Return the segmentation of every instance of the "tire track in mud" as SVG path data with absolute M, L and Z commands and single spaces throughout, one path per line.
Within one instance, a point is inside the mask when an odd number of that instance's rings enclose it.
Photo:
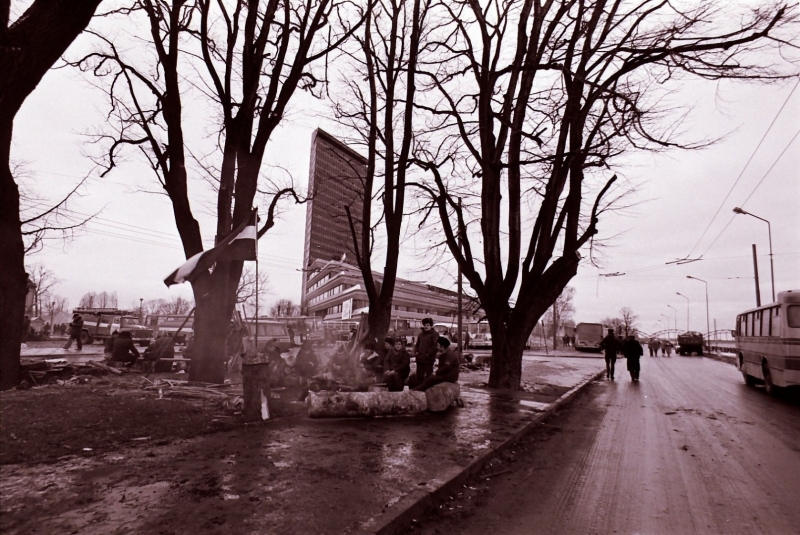
M 623 451 L 615 446 L 615 438 L 626 432 L 628 420 L 620 417 L 617 411 L 607 410 L 600 421 L 593 427 L 589 446 L 584 451 L 566 482 L 566 489 L 559 497 L 546 532 L 555 534 L 562 533 L 573 533 L 577 531 L 588 533 L 607 533 L 608 517 L 609 512 L 615 510 L 618 497 L 613 491 L 616 484 L 613 474 L 617 473 L 622 462 Z M 608 388 L 598 400 L 599 404 L 611 407 L 619 406 L 620 400 L 613 383 L 606 383 Z

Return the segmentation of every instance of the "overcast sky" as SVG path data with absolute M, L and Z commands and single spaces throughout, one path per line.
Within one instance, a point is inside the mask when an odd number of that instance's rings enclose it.
M 599 268 L 585 260 L 572 284 L 576 288 L 575 321 L 595 321 L 618 314 L 620 307 L 631 307 L 639 317 L 640 328 L 648 333 L 666 327 L 687 328 L 687 301 L 677 291 L 689 298 L 689 328 L 703 331 L 707 328 L 703 283 L 685 278 L 688 274 L 708 281 L 711 328 L 732 328 L 736 313 L 756 305 L 751 244 L 757 245 L 762 301 L 769 302 L 771 293 L 767 224 L 751 217 L 731 213 L 735 205 L 771 221 L 776 292 L 800 287 L 800 141 L 796 139 L 800 122 L 800 89 L 793 80 L 767 86 L 727 82 L 686 83 L 675 97 L 693 108 L 685 127 L 693 140 L 725 136 L 719 143 L 701 151 L 635 155 L 626 167 L 613 170 L 637 186 L 634 209 L 605 215 L 599 225 L 600 237 L 610 238 L 598 258 Z M 66 244 L 56 242 L 27 259 L 27 264 L 44 264 L 61 280 L 54 292 L 67 298 L 74 307 L 85 292 L 117 291 L 120 307 L 138 306 L 139 300 L 192 295 L 188 284 L 166 288 L 162 280 L 184 260 L 168 199 L 159 193 L 152 171 L 132 158 L 107 177 L 99 179 L 87 154 L 87 134 L 101 128 L 105 106 L 102 95 L 74 70 L 50 71 L 16 118 L 12 160 L 22 164 L 28 177 L 24 182 L 42 198 L 56 200 L 88 173 L 90 179 L 69 207 L 75 217 L 100 211 L 100 215 Z M 272 292 L 262 310 L 278 297 L 299 301 L 306 207 L 286 203 L 275 227 L 259 243 L 260 268 L 270 276 Z M 311 134 L 317 126 L 339 135 L 326 104 L 301 96 L 287 120 L 270 142 L 267 163 L 287 169 L 300 187 L 307 185 Z M 449 286 L 453 279 L 442 272 L 420 272 L 420 261 L 408 243 L 403 254 L 401 276 Z M 206 193 L 195 197 L 195 210 L 207 242 L 214 238 L 213 199 Z M 688 256 L 703 259 L 683 266 L 665 263 Z M 773 120 L 774 124 L 746 170 L 742 171 Z

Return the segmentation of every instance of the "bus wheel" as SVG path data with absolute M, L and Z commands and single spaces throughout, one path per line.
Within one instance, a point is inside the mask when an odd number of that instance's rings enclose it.
M 81 343 L 84 345 L 90 345 L 93 343 L 94 339 L 87 331 L 82 331 L 81 334 Z
M 767 362 L 765 360 L 762 364 L 762 369 L 764 380 L 765 391 L 770 395 L 775 395 L 777 389 L 773 382 L 771 376 L 771 372 Z

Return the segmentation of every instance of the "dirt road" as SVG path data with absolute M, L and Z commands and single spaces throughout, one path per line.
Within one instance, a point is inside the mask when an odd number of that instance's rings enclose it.
M 597 381 L 586 394 L 523 441 L 512 459 L 512 471 L 496 477 L 477 479 L 463 487 L 463 492 L 420 523 L 411 533 L 596 534 L 624 533 L 633 534 L 795 534 L 800 524 L 800 406 L 796 396 L 777 399 L 767 396 L 762 389 L 747 388 L 733 366 L 699 357 L 643 358 L 641 383 L 632 383 L 624 370 L 625 360 L 618 361 L 617 382 Z

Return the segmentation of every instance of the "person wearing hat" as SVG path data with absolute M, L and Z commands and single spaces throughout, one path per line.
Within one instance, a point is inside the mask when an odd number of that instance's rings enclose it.
M 437 352 L 437 340 L 439 336 L 433 328 L 433 320 L 425 317 L 422 321 L 422 330 L 419 334 L 415 343 L 415 357 L 416 365 L 415 375 L 420 382 L 433 373 L 433 367 L 436 360 Z
M 406 380 L 409 376 L 410 370 L 410 358 L 403 344 L 402 340 L 387 338 L 386 341 L 390 343 L 392 347 L 387 354 L 384 360 L 383 367 L 384 371 L 382 380 L 387 385 L 389 392 L 402 392 Z
M 421 380 L 414 373 L 409 379 L 409 389 L 416 391 L 424 391 L 437 384 L 445 382 L 457 382 L 460 371 L 460 362 L 458 357 L 451 346 L 450 340 L 444 337 L 439 337 L 437 341 L 437 348 L 438 364 L 435 373 Z
M 70 336 L 64 348 L 66 350 L 70 348 L 73 340 L 77 341 L 77 350 L 82 351 L 82 342 L 81 337 L 84 321 L 80 314 L 74 312 L 72 320 L 69 326 Z

